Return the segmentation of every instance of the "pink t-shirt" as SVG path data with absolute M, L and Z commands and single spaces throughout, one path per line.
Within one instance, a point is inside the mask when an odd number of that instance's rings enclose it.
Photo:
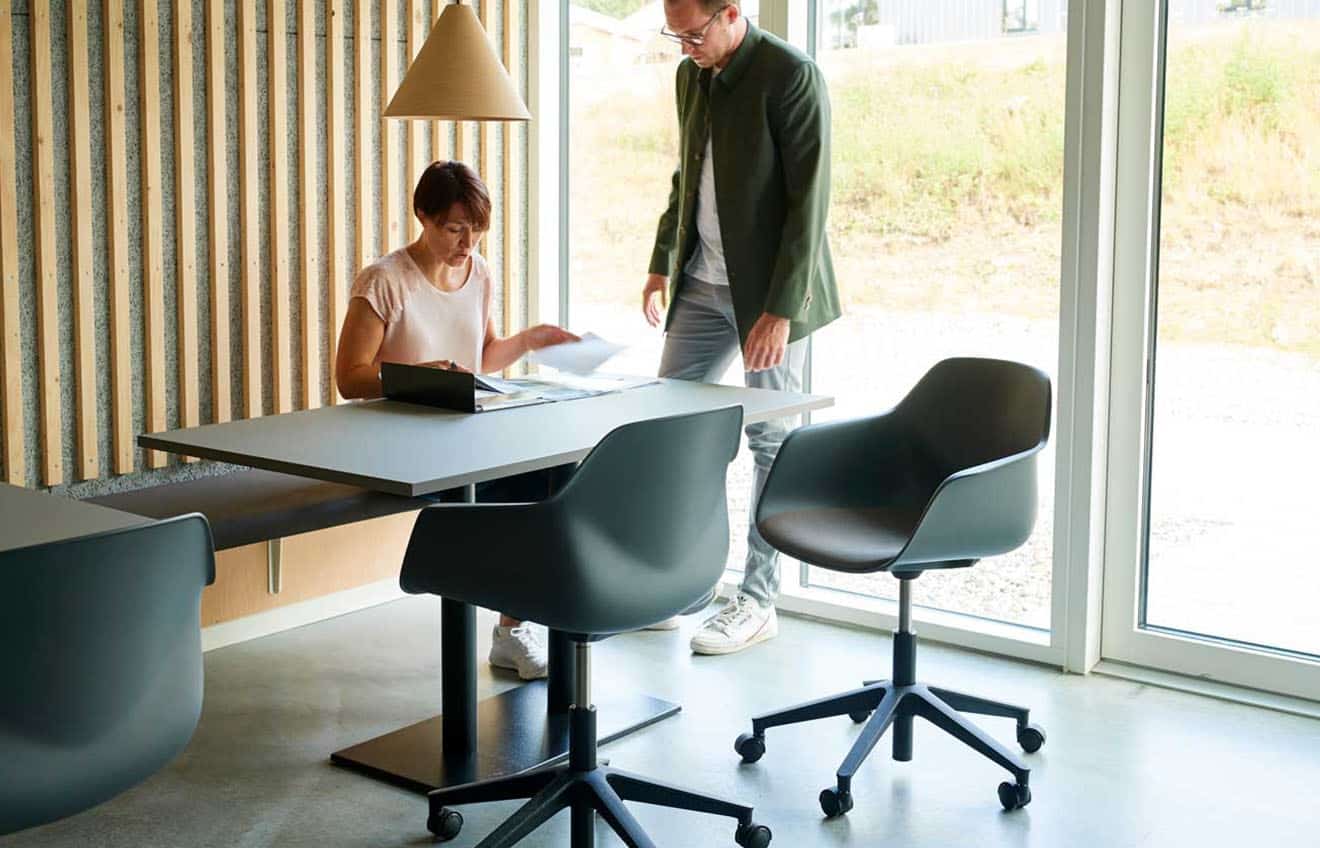
M 349 297 L 363 299 L 386 325 L 376 362 L 416 363 L 447 359 L 475 372 L 480 370 L 486 328 L 491 308 L 492 281 L 489 267 L 483 257 L 475 253 L 471 255 L 468 277 L 463 286 L 454 292 L 441 291 L 427 280 L 404 247 L 381 257 L 360 271 L 354 281 Z

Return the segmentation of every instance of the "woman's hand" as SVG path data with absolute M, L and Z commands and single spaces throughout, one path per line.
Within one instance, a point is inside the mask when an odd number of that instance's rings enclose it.
M 564 343 L 580 341 L 580 337 L 555 325 L 547 324 L 541 324 L 526 329 L 519 334 L 526 350 L 533 351 L 547 347 Z
M 664 311 L 667 307 L 667 299 L 668 277 L 658 274 L 649 274 L 646 279 L 642 295 L 643 314 L 650 326 L 656 327 L 660 325 Z
M 445 359 L 418 363 L 419 366 L 435 368 L 443 370 L 449 370 L 467 373 L 471 373 L 471 371 L 463 366 L 451 360 Z

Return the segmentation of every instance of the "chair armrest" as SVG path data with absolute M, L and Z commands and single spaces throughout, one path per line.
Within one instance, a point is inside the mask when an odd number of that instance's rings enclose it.
M 905 565 L 980 559 L 1014 550 L 1028 539 L 1034 526 L 1037 509 L 1036 458 L 1039 447 L 956 472 L 941 482 L 925 508 L 908 544 L 889 568 L 892 573 L 903 573 Z
M 792 431 L 781 445 L 759 501 L 755 519 L 759 523 L 787 511 L 834 506 L 843 507 L 876 505 L 878 494 L 909 487 L 900 484 L 898 478 L 912 469 L 913 440 L 902 438 L 900 420 L 890 412 L 875 416 L 809 425 Z
M 477 605 L 511 611 L 520 596 L 553 590 L 553 576 L 534 566 L 554 554 L 553 547 L 561 537 L 552 514 L 557 512 L 552 502 L 503 504 L 435 504 L 419 511 L 400 570 L 400 587 L 410 594 L 431 593 Z

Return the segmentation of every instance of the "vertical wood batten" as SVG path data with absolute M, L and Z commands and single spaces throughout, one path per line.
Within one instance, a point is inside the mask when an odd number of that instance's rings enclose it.
M 4 480 L 15 485 L 25 485 L 25 436 L 22 415 L 20 309 L 18 293 L 17 191 L 16 184 L 17 161 L 14 120 L 0 121 L 0 358 L 0 428 L 0 437 L 3 441 Z M 14 97 L 12 4 L 9 0 L 0 0 L 0 115 L 13 116 L 15 107 Z
M 227 422 L 232 416 L 230 352 L 229 242 L 228 213 L 226 198 L 228 185 L 225 44 L 225 0 L 207 0 L 207 31 L 208 179 L 209 244 L 213 418 L 216 423 Z
M 371 0 L 358 0 L 355 11 L 355 114 L 357 129 L 355 150 L 356 172 L 356 268 L 363 268 L 371 258 L 369 188 L 372 178 L 371 109 L 371 95 L 370 46 L 371 36 L 369 11 Z
M 77 449 L 79 479 L 91 479 L 99 476 L 95 351 L 94 292 L 94 253 L 93 249 L 90 129 L 90 81 L 86 69 L 89 57 L 87 6 L 78 0 L 67 0 L 68 43 L 67 76 L 70 98 L 69 120 L 70 138 L 70 220 L 72 231 L 73 286 Z
M 262 415 L 262 367 L 260 353 L 260 269 L 259 265 L 258 164 L 257 82 L 256 75 L 257 47 L 254 0 L 238 2 L 238 39 L 240 150 L 240 214 L 242 315 L 244 338 L 244 373 L 245 415 L 250 418 Z
M 301 191 L 299 215 L 301 255 L 302 408 L 319 407 L 321 386 L 319 265 L 320 247 L 318 243 L 317 214 L 322 205 L 317 198 L 317 114 L 315 95 L 315 80 L 317 59 L 315 21 L 315 0 L 299 0 L 298 71 L 300 118 L 300 145 L 298 157 Z
M 408 240 L 412 241 L 420 235 L 421 227 L 413 211 L 411 189 L 419 178 L 425 165 L 425 140 L 426 121 L 411 119 L 406 122 L 408 171 L 404 181 L 406 189 L 401 212 L 407 225 L 406 230 Z M 409 0 L 409 10 L 407 34 L 407 63 L 410 67 L 421 47 L 425 37 L 426 15 L 422 5 L 423 0 Z
M 512 335 L 520 325 L 519 289 L 514 260 L 519 243 L 516 238 L 517 182 L 514 178 L 513 142 L 516 137 L 516 122 L 504 122 L 502 130 L 502 225 L 503 247 L 502 254 L 503 266 L 502 281 L 504 294 L 503 321 L 504 336 Z M 506 69 L 513 75 L 515 33 L 513 7 L 513 0 L 503 0 L 502 42 L 503 46 L 503 61 Z
M 174 97 L 176 182 L 174 199 L 175 219 L 177 310 L 178 402 L 180 424 L 185 427 L 197 426 L 200 417 L 197 302 L 197 283 L 195 203 L 195 144 L 193 122 L 193 19 L 191 2 L 179 2 L 175 4 L 173 85 Z
M 163 213 L 162 193 L 159 36 L 159 8 L 155 0 L 142 0 L 139 4 L 139 105 L 141 120 L 141 209 L 143 237 L 143 295 L 144 335 L 147 373 L 144 381 L 148 432 L 158 432 L 166 429 L 164 300 Z M 146 454 L 147 465 L 154 468 L 165 465 L 166 455 L 162 452 L 148 450 Z
M 289 289 L 290 264 L 288 238 L 289 208 L 287 181 L 287 62 L 285 0 L 267 0 L 267 58 L 268 62 L 267 93 L 269 136 L 269 249 L 271 265 L 271 330 L 274 413 L 291 411 L 292 370 L 291 359 L 291 321 Z
M 431 160 L 436 161 L 445 160 L 450 157 L 449 144 L 449 130 L 450 122 L 440 121 L 431 121 Z M 445 6 L 445 0 L 434 0 L 431 19 L 432 27 L 437 21 Z
M 130 269 L 129 264 L 127 158 L 125 55 L 125 0 L 104 0 L 105 58 L 105 109 L 106 199 L 111 316 L 110 320 L 114 469 L 117 474 L 133 472 L 135 455 L 132 402 L 132 375 L 134 366 L 130 343 Z
M 37 291 L 38 359 L 42 482 L 47 486 L 62 483 L 63 473 L 61 427 L 61 381 L 58 336 L 58 263 L 55 220 L 52 80 L 52 41 L 50 3 L 37 2 L 30 10 L 31 42 L 31 99 L 33 119 L 33 184 L 35 212 L 35 263 Z
M 336 360 L 338 332 L 343 322 L 347 298 L 344 256 L 346 245 L 344 228 L 346 223 L 345 126 L 343 79 L 344 45 L 343 0 L 328 0 L 327 17 L 327 116 L 329 124 L 327 135 L 327 187 L 328 191 L 327 216 L 327 260 L 326 278 L 329 326 L 327 328 L 330 393 L 326 401 L 330 405 L 337 402 L 338 390 L 334 374 L 334 364 Z
M 399 168 L 396 156 L 397 141 L 400 121 L 381 115 L 380 154 L 382 180 L 381 193 L 381 243 L 379 249 L 382 256 L 401 245 L 402 231 L 398 192 Z M 380 8 L 381 12 L 380 100 L 382 112 L 392 98 L 398 83 L 396 71 L 398 50 L 399 23 L 395 0 L 381 0 Z

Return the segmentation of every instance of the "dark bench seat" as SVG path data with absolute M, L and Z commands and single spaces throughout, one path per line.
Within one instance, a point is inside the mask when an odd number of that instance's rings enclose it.
M 422 508 L 433 501 L 423 498 L 410 498 L 342 484 L 332 483 L 256 469 L 247 469 L 233 473 L 162 485 L 87 499 L 89 502 L 156 519 L 194 512 L 204 514 L 211 526 L 216 550 L 224 550 Z

